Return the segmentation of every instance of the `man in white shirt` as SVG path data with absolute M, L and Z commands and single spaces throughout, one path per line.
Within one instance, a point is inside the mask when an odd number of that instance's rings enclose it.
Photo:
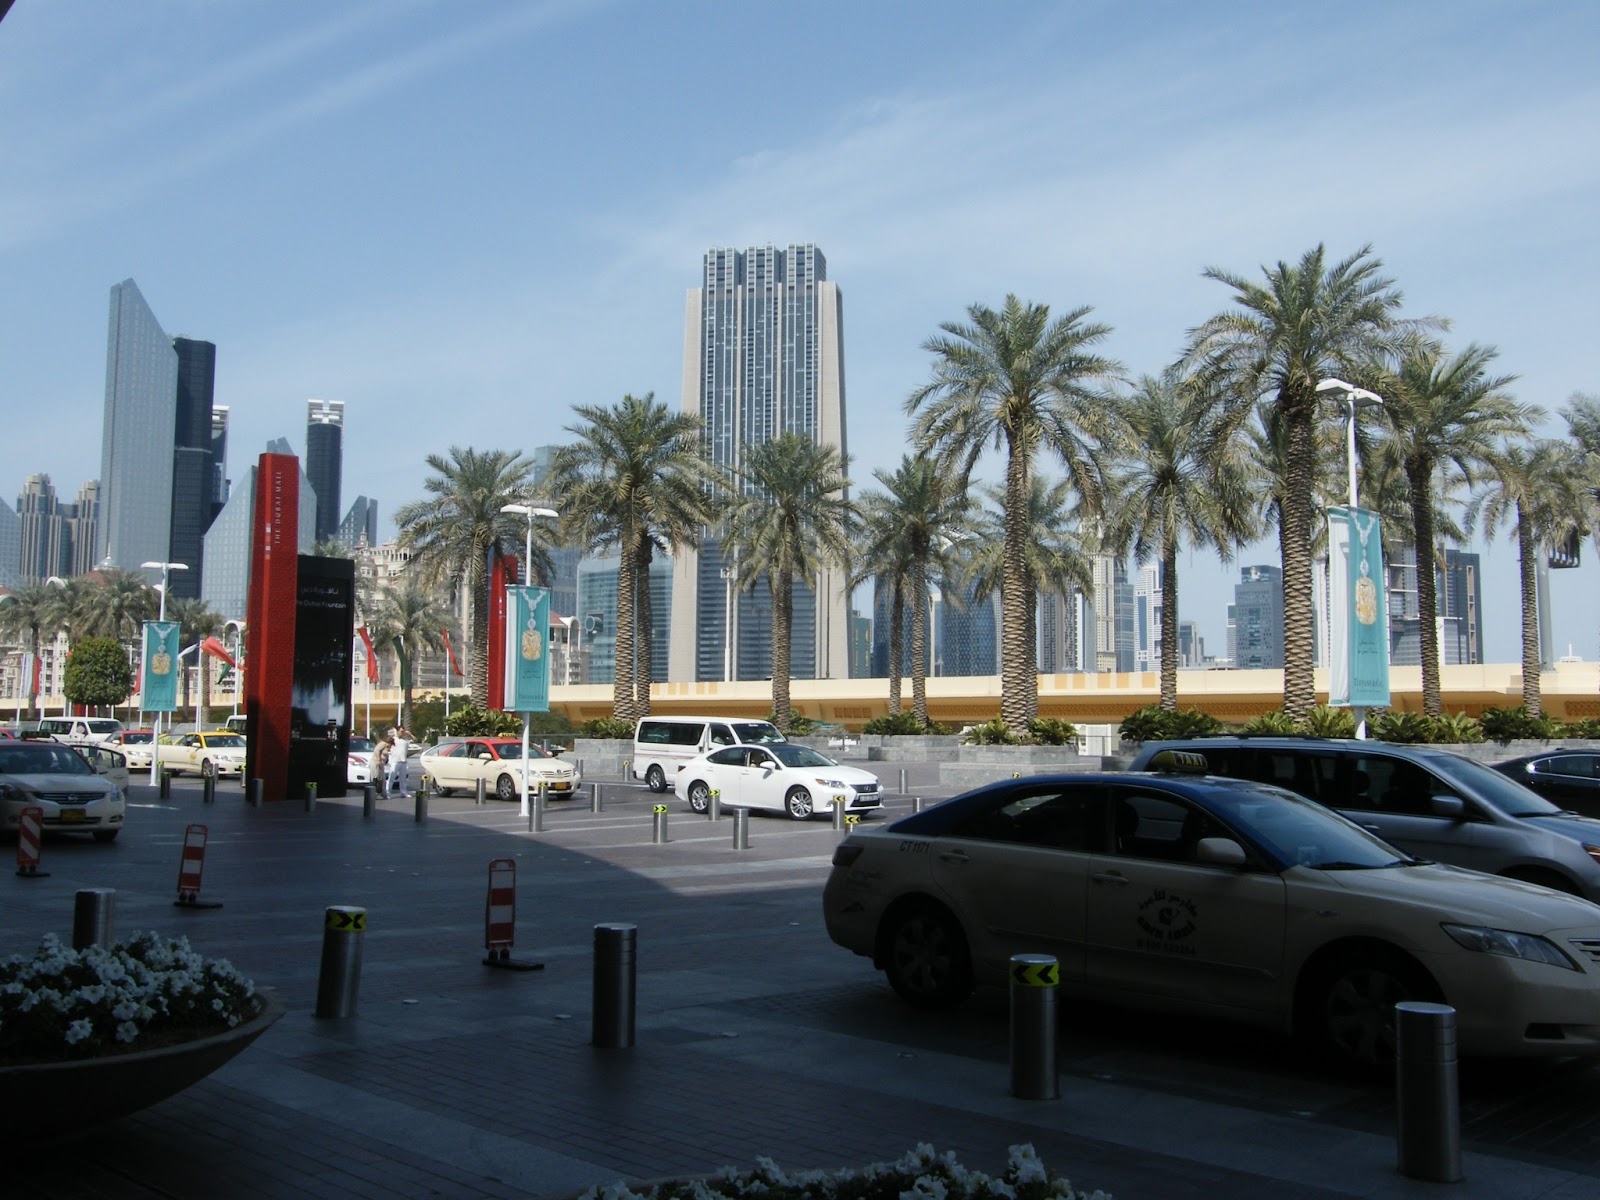
M 402 797 L 406 796 L 407 778 L 407 759 L 412 738 L 408 729 L 398 725 L 390 731 L 393 736 L 393 747 L 388 760 L 388 790 L 390 794 Z

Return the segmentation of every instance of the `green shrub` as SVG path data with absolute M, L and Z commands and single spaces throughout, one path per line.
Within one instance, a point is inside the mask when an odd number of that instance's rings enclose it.
M 1283 710 L 1276 710 L 1252 718 L 1243 725 L 1241 732 L 1247 735 L 1292 735 L 1299 732 L 1294 720 Z
M 1223 726 L 1217 719 L 1197 709 L 1169 711 L 1157 705 L 1151 705 L 1127 715 L 1119 725 L 1120 736 L 1125 741 L 1133 743 L 1205 736 L 1219 732 Z
M 1568 722 L 1562 727 L 1562 736 L 1574 738 L 1593 739 L 1600 739 L 1600 718 L 1589 718 L 1576 721 Z
M 805 736 L 814 732 L 819 722 L 797 711 L 791 709 L 788 727 L 784 731 L 787 735 L 798 736 Z M 767 720 L 774 725 L 778 724 L 776 712 L 768 713 Z
M 483 737 L 508 736 L 513 733 L 520 733 L 521 719 L 515 715 L 477 707 L 469 704 L 452 712 L 445 725 L 447 735 L 453 737 Z
M 1356 724 L 1353 712 L 1349 708 L 1324 706 L 1317 706 L 1307 715 L 1299 730 L 1310 737 L 1329 738 L 1354 738 L 1356 730 Z
M 1393 743 L 1408 744 L 1427 744 L 1437 740 L 1436 723 L 1430 718 L 1420 713 L 1390 709 L 1385 711 L 1369 722 L 1369 734 L 1375 739 Z
M 1516 739 L 1550 740 L 1561 735 L 1561 724 L 1542 714 L 1536 716 L 1528 712 L 1526 706 L 1518 706 L 1514 708 L 1486 708 L 1482 714 L 1481 723 L 1485 737 L 1502 745 Z
M 1197 709 L 1188 709 L 1169 714 L 1167 738 L 1188 738 L 1212 735 L 1220 732 L 1224 726 L 1218 719 Z
M 1482 743 L 1485 739 L 1484 731 L 1480 721 L 1461 712 L 1452 715 L 1443 714 L 1434 719 L 1436 742 L 1452 744 Z
M 925 725 L 918 722 L 914 712 L 910 710 L 902 710 L 901 712 L 871 719 L 864 726 L 862 732 L 867 734 L 899 736 L 916 736 L 949 734 L 950 728 L 931 720 Z
M 635 723 L 627 720 L 613 717 L 600 717 L 585 722 L 577 729 L 577 736 L 588 739 L 615 740 L 632 740 L 635 729 Z
M 1031 719 L 1028 725 L 1029 734 L 1039 744 L 1056 745 L 1076 744 L 1077 730 L 1070 722 L 1055 718 L 1036 718 Z
M 1020 744 L 1020 740 L 1012 735 L 1002 718 L 998 716 L 987 722 L 973 726 L 965 732 L 963 739 L 966 743 L 976 745 L 1009 745 Z

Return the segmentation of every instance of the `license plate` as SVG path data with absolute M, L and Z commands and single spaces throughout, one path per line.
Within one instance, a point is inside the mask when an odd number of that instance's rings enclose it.
M 557 791 L 566 791 L 571 789 L 571 782 L 562 781 L 552 782 L 549 786 L 550 790 Z
M 86 815 L 84 811 L 80 809 L 70 809 L 62 808 L 59 813 L 61 821 L 65 823 L 81 822 L 86 819 Z

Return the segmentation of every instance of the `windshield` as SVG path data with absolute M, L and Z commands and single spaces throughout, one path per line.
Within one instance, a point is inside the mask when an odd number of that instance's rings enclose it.
M 154 739 L 151 731 L 129 731 L 123 733 L 121 737 L 122 743 L 127 745 L 148 744 Z
M 733 722 L 732 727 L 736 737 L 742 744 L 762 744 L 781 743 L 786 741 L 784 735 L 770 722 Z
M 837 765 L 834 760 L 808 747 L 801 745 L 787 743 L 769 747 L 769 751 L 785 765 L 790 767 L 805 768 L 824 767 Z
M 1378 838 L 1313 801 L 1273 786 L 1233 784 L 1207 792 L 1207 802 L 1219 817 L 1253 837 L 1266 851 L 1285 865 L 1298 865 L 1321 869 L 1362 869 L 1390 867 L 1409 860 Z
M 205 743 L 209 748 L 233 748 L 242 749 L 246 747 L 245 739 L 238 734 L 227 733 L 223 734 L 211 734 L 206 736 Z
M 121 722 L 114 719 L 92 719 L 87 719 L 86 724 L 89 731 L 95 734 L 109 735 L 121 729 Z
M 1428 765 L 1451 782 L 1460 784 L 1473 796 L 1491 805 L 1507 815 L 1515 817 L 1545 816 L 1562 812 L 1561 808 L 1510 778 L 1482 764 L 1453 754 L 1446 753 L 1428 758 Z
M 348 741 L 348 751 L 353 752 L 366 752 L 372 750 L 373 746 L 372 739 L 365 737 L 352 735 Z
M 36 742 L 14 745 L 0 746 L 0 774 L 36 774 L 93 775 L 93 769 L 83 756 L 69 747 Z

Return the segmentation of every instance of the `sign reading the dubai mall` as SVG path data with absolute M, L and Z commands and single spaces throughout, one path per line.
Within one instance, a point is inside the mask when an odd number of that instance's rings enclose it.
M 1329 705 L 1365 708 L 1387 706 L 1390 702 L 1388 634 L 1380 521 L 1377 513 L 1359 508 L 1329 508 L 1329 611 L 1331 639 Z
M 179 622 L 147 621 L 143 625 L 143 643 L 141 684 L 142 710 L 149 712 L 171 713 L 177 708 L 180 628 Z
M 549 589 L 540 587 L 511 586 L 506 588 L 504 677 L 505 685 L 505 712 L 548 712 L 551 676 L 548 637 L 550 605 Z

